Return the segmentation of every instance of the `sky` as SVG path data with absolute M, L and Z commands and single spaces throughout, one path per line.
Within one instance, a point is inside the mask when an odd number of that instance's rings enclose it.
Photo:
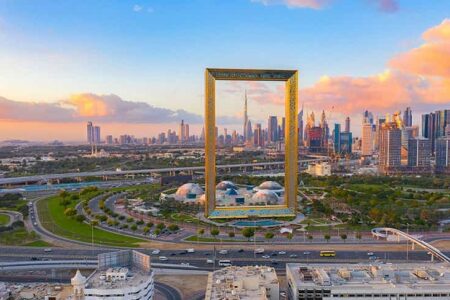
M 85 124 L 89 119 L 101 126 L 103 135 L 128 133 L 140 137 L 153 135 L 171 128 L 183 119 L 198 131 L 203 123 L 204 71 L 205 67 L 236 68 L 297 69 L 300 73 L 299 106 L 318 114 L 324 109 L 331 123 L 342 122 L 347 115 L 351 117 L 354 132 L 358 133 L 362 111 L 368 109 L 377 116 L 411 107 L 417 121 L 421 113 L 450 107 L 450 1 L 404 0 L 150 0 L 143 1 L 111 0 L 78 1 L 74 0 L 0 0 L 0 140 L 11 139 L 80 141 L 85 139 Z M 256 120 L 266 120 L 268 112 L 282 111 L 284 88 L 263 83 L 230 82 L 218 86 L 218 124 L 230 128 L 242 124 L 243 95 L 247 89 L 250 102 L 260 109 L 253 109 L 250 116 Z

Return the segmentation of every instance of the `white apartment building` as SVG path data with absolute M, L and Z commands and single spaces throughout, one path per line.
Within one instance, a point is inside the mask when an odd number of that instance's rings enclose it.
M 286 268 L 286 276 L 288 287 L 288 299 L 303 300 L 359 300 L 368 299 L 391 300 L 450 300 L 450 266 L 442 264 L 414 264 L 410 263 L 394 264 L 378 264 L 374 265 L 366 264 L 312 264 L 287 263 Z
M 150 256 L 141 253 L 133 250 L 125 250 L 116 252 L 100 254 L 98 257 L 99 261 L 99 267 L 87 278 L 81 275 L 79 270 L 71 281 L 73 289 L 73 299 L 94 300 L 101 300 L 105 299 L 112 300 L 149 300 L 153 299 L 154 291 L 154 274 L 150 267 Z
M 310 164 L 309 164 L 307 169 L 306 172 L 311 175 L 320 177 L 323 176 L 330 176 L 331 174 L 331 165 L 327 162 L 320 162 L 322 163 Z
M 206 292 L 205 296 L 205 300 L 279 300 L 279 283 L 277 275 L 274 268 L 265 266 L 242 266 L 244 267 L 231 266 L 209 273 Z

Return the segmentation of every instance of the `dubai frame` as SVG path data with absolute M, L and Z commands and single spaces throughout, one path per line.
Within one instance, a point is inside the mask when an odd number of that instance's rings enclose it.
M 249 69 L 228 69 L 206 68 L 205 73 L 205 184 L 205 216 L 211 218 L 246 218 L 251 216 L 260 217 L 295 216 L 297 201 L 298 147 L 298 121 L 297 117 L 298 107 L 298 70 L 271 70 Z M 216 207 L 216 132 L 215 95 L 215 80 L 267 81 L 285 81 L 285 115 L 286 119 L 285 134 L 285 185 L 284 204 L 280 205 L 260 206 L 238 206 Z

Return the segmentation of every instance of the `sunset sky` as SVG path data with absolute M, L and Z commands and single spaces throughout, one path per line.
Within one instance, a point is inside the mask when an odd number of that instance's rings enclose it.
M 201 128 L 203 117 L 203 79 L 205 67 L 296 69 L 300 71 L 300 103 L 308 112 L 326 110 L 331 122 L 342 122 L 346 115 L 352 116 L 355 133 L 359 133 L 360 114 L 366 109 L 381 115 L 411 106 L 418 119 L 420 113 L 450 107 L 450 1 L 410 0 L 151 0 L 144 1 L 104 0 L 81 1 L 76 0 L 0 0 L 0 140 L 11 139 L 80 141 L 85 139 L 85 122 L 91 120 L 102 126 L 102 134 L 133 134 L 139 137 L 152 136 L 184 119 L 197 129 Z M 230 128 L 241 125 L 243 94 L 247 89 L 251 105 L 264 109 L 253 109 L 251 117 L 257 120 L 265 120 L 268 113 L 282 110 L 284 86 L 261 83 L 232 83 L 221 83 L 217 91 L 219 123 Z

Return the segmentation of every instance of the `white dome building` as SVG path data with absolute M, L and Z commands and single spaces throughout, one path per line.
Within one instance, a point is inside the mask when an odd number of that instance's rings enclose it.
M 228 189 L 232 189 L 236 190 L 238 189 L 234 183 L 230 181 L 222 181 L 216 185 L 216 189 L 219 190 L 226 191 Z
M 278 183 L 274 181 L 265 181 L 258 186 L 253 189 L 255 192 L 262 191 L 270 191 L 274 192 L 280 197 L 282 197 L 284 194 L 284 187 L 282 186 Z
M 78 269 L 74 277 L 72 278 L 71 279 L 71 284 L 73 288 L 73 292 L 75 296 L 83 296 L 84 294 L 84 290 L 87 278 L 81 274 L 79 270 Z
M 195 183 L 186 183 L 178 188 L 175 194 L 178 196 L 185 197 L 189 195 L 196 195 L 198 196 L 204 194 L 204 192 L 200 185 Z
M 268 205 L 274 205 L 279 204 L 280 199 L 276 193 L 274 191 L 270 190 L 258 190 L 252 197 L 252 202 L 257 203 L 264 203 Z

